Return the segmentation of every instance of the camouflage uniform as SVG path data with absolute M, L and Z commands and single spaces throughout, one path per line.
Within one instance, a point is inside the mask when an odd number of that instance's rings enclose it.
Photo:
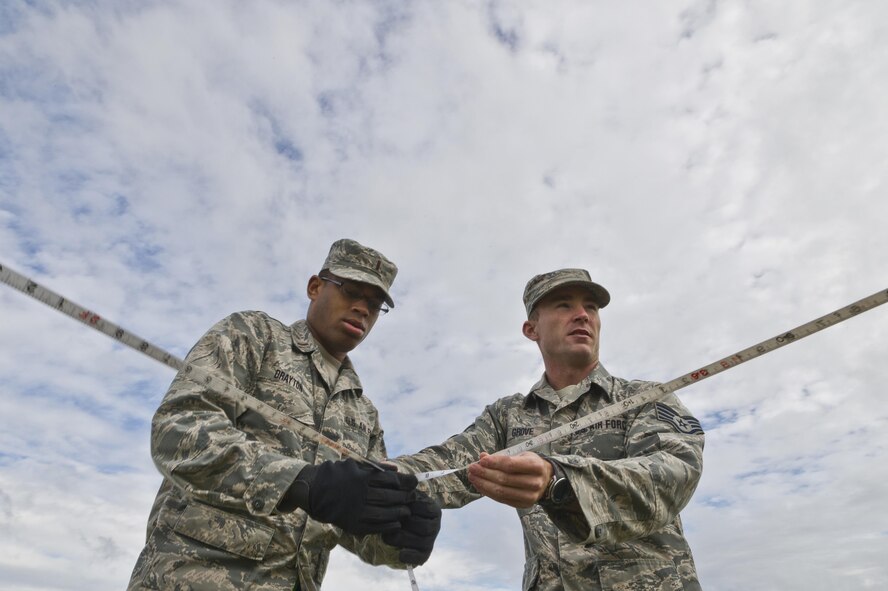
M 526 559 L 523 590 L 613 591 L 688 591 L 700 589 L 691 552 L 685 539 L 678 513 L 689 501 L 701 475 L 704 435 L 697 422 L 673 394 L 658 403 L 646 405 L 535 450 L 561 464 L 579 501 L 557 508 L 544 503 L 518 511 L 524 532 Z M 654 385 L 650 382 L 630 381 L 612 376 L 599 364 L 572 394 L 561 399 L 542 377 L 527 396 L 516 394 L 493 402 L 465 431 L 436 446 L 396 459 L 399 466 L 419 472 L 464 466 L 477 460 L 481 451 L 493 453 L 570 422 Z M 463 472 L 426 482 L 431 495 L 445 507 L 459 507 L 480 497 Z
M 137 563 L 128 589 L 179 590 L 292 590 L 296 581 L 302 591 L 319 590 L 331 549 L 338 543 L 370 563 L 404 567 L 397 560 L 397 549 L 384 544 L 378 536 L 351 536 L 335 527 L 309 519 L 303 510 L 280 514 L 274 508 L 304 465 L 340 459 L 337 453 L 272 424 L 254 412 L 239 407 L 179 374 L 174 380 L 152 422 L 152 456 L 164 479 L 149 518 L 147 543 Z M 288 327 L 259 311 L 235 313 L 215 325 L 190 351 L 186 362 L 202 367 L 358 453 L 379 461 L 387 456 L 376 407 L 363 395 L 360 382 L 347 357 L 334 385 L 323 378 L 325 360 L 304 319 Z

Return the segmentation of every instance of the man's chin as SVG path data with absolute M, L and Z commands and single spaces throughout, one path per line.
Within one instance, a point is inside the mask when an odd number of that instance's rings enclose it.
M 564 357 L 568 364 L 574 367 L 585 367 L 591 365 L 596 365 L 598 360 L 597 352 L 587 347 L 581 348 L 574 348 L 569 351 L 567 351 Z
M 349 352 L 355 348 L 363 341 L 367 334 L 366 331 L 360 334 L 349 331 L 343 330 L 341 336 L 340 343 L 338 343 L 344 352 Z

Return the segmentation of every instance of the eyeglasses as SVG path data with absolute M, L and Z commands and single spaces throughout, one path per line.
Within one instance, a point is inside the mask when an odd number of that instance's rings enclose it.
M 379 299 L 367 295 L 350 284 L 330 278 L 321 276 L 320 279 L 331 283 L 339 287 L 342 294 L 351 301 L 355 302 L 363 299 L 367 304 L 368 308 L 371 313 L 380 313 L 385 314 L 389 312 L 389 308 L 384 300 Z

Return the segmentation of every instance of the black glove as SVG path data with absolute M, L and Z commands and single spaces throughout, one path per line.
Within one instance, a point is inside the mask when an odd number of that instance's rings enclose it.
M 410 512 L 409 516 L 401 520 L 401 529 L 385 533 L 381 536 L 384 542 L 400 549 L 399 554 L 399 560 L 403 563 L 410 565 L 422 565 L 429 559 L 435 540 L 440 530 L 441 520 L 441 509 L 427 494 L 415 490 L 413 500 L 409 504 Z
M 418 485 L 415 476 L 397 473 L 394 467 L 386 467 L 386 471 L 381 471 L 370 465 L 348 459 L 341 461 L 326 461 L 318 465 L 311 465 L 304 467 L 288 490 L 279 506 L 282 511 L 290 510 L 301 507 L 315 520 L 337 526 L 349 533 L 359 535 L 388 532 L 400 529 L 402 520 L 410 516 L 409 502 L 413 499 L 412 491 Z

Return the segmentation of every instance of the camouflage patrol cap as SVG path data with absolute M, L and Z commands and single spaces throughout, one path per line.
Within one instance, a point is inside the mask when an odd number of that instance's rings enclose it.
M 390 295 L 389 291 L 397 273 L 396 265 L 379 252 L 350 239 L 340 239 L 333 243 L 321 270 L 327 270 L 339 277 L 372 285 L 381 289 L 385 295 L 385 301 L 390 307 L 394 307 L 394 303 Z
M 528 318 L 538 302 L 546 295 L 558 287 L 573 285 L 585 287 L 594 295 L 596 302 L 601 309 L 610 302 L 610 294 L 604 287 L 592 281 L 587 270 L 569 268 L 554 271 L 534 276 L 526 285 L 523 298 Z

